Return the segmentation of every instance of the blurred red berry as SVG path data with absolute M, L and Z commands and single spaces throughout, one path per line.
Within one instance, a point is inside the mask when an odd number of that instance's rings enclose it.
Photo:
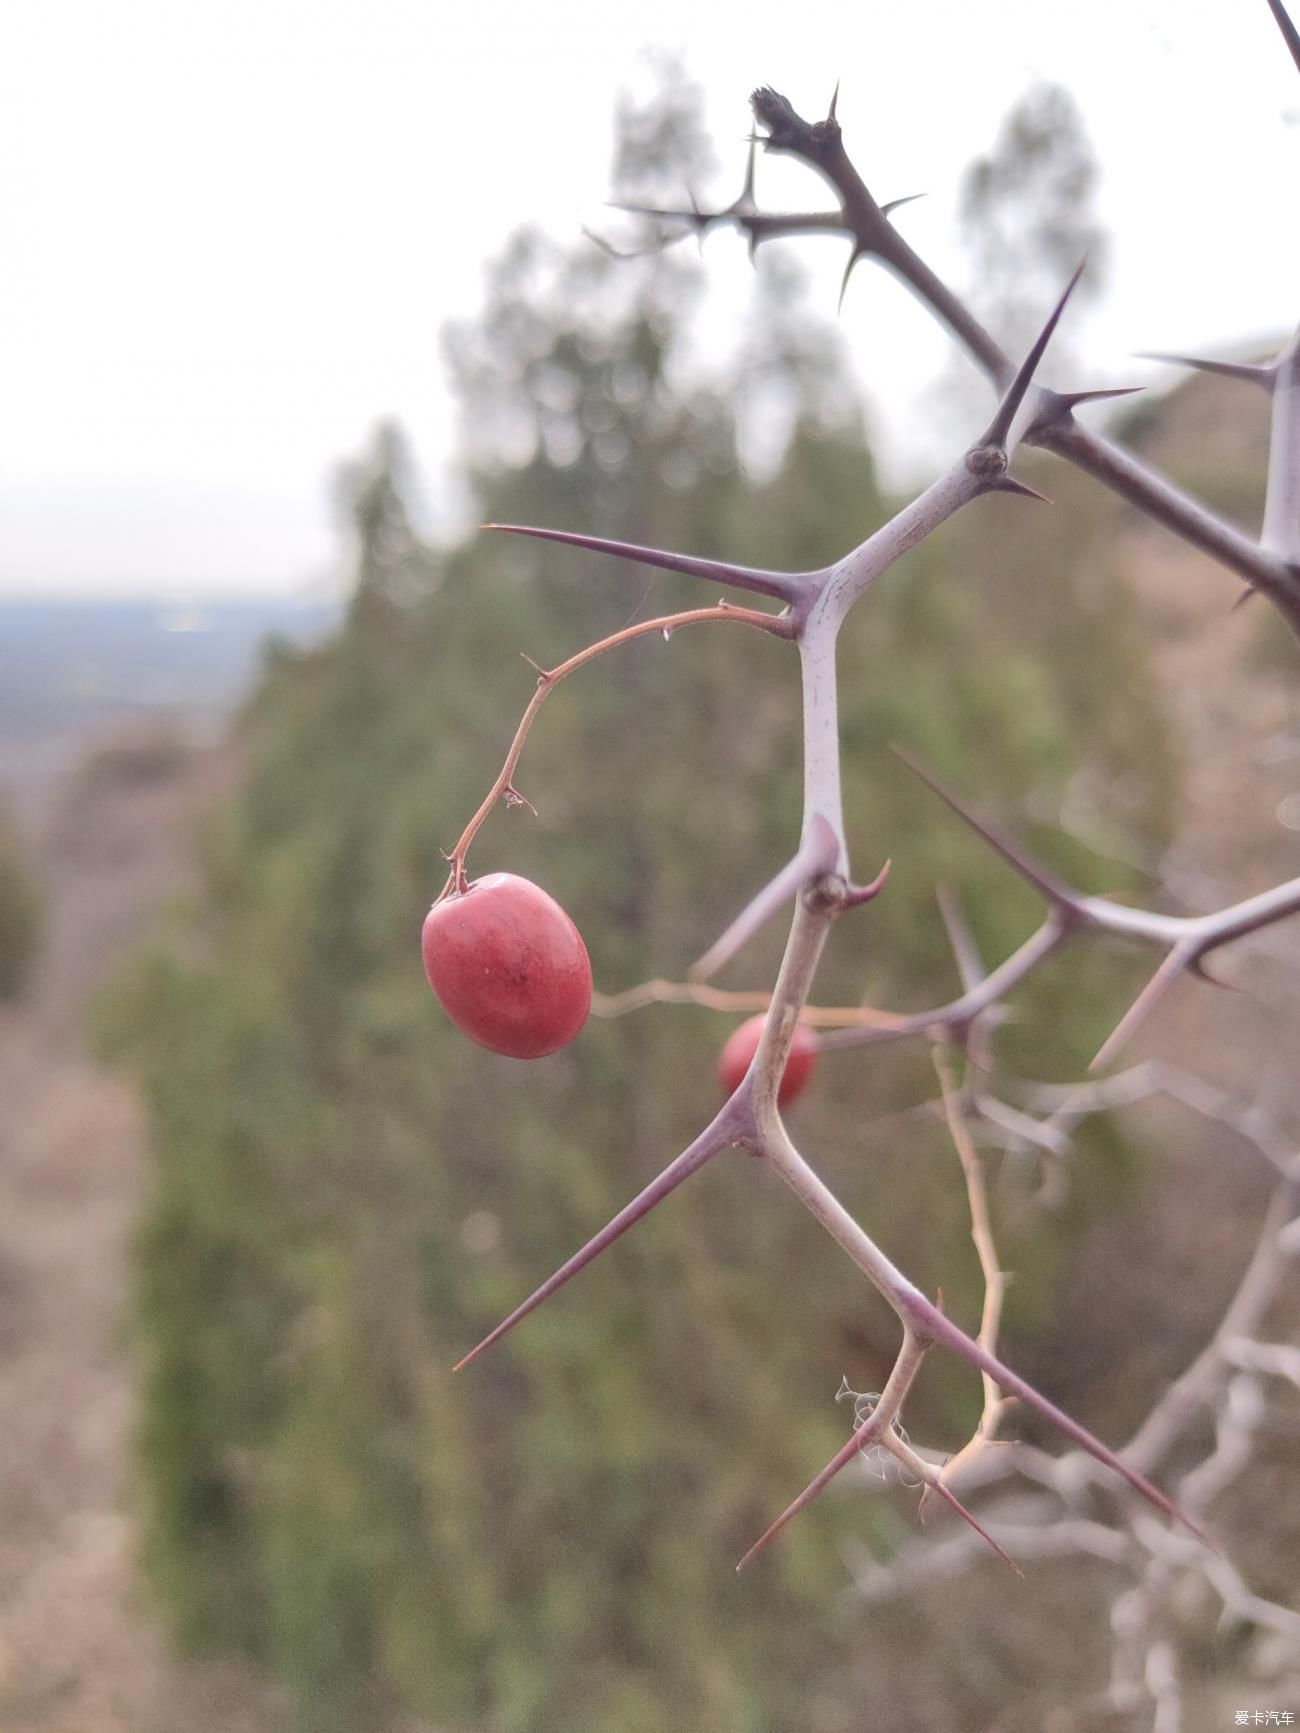
M 749 1019 L 735 1030 L 723 1046 L 718 1061 L 718 1076 L 723 1089 L 728 1096 L 733 1093 L 745 1075 L 757 1049 L 765 1019 L 761 1013 Z M 808 1083 L 816 1066 L 817 1056 L 812 1032 L 801 1024 L 796 1029 L 790 1053 L 778 1092 L 778 1105 L 784 1107 L 801 1093 Z

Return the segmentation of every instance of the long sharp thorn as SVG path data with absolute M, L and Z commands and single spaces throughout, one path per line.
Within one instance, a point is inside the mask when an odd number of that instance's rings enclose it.
M 1210 1545 L 1201 1529 L 1166 1496 L 1118 1454 L 974 1340 L 919 1295 L 913 1302 L 914 1325 L 929 1334 L 937 1346 L 945 1347 L 972 1366 L 993 1378 L 1006 1395 L 1015 1397 L 1046 1420 L 1089 1455 L 1124 1479 L 1130 1487 L 1169 1519 L 1176 1522 L 1203 1543 Z
M 750 136 L 745 175 L 741 193 L 733 209 L 745 206 L 752 206 L 754 202 L 755 168 L 757 149 L 757 138 Z
M 1066 305 L 1083 272 L 1086 260 L 1079 264 L 1029 352 L 1010 384 L 993 419 L 983 434 L 974 444 L 974 448 L 983 447 L 1004 448 L 1013 422 L 1033 381 L 1034 376 Z
M 1179 975 L 1191 965 L 1191 960 L 1176 948 L 1167 957 L 1144 987 L 1090 1063 L 1089 1070 L 1095 1071 L 1103 1068 L 1125 1044 L 1168 992 Z
M 694 983 L 706 982 L 730 959 L 747 939 L 759 930 L 776 911 L 816 878 L 834 871 L 839 857 L 838 839 L 829 822 L 819 813 L 814 815 L 809 834 L 795 855 L 745 906 L 720 937 L 688 970 L 688 980 Z M 877 885 L 867 888 L 867 896 L 874 896 L 885 880 L 882 875 Z
M 1079 900 L 1076 892 L 1027 852 L 982 819 L 911 753 L 895 743 L 892 749 L 925 784 L 988 843 L 1012 868 L 1039 890 L 1050 903 L 1059 908 L 1071 910 L 1077 909 Z
M 1070 410 L 1080 405 L 1091 402 L 1117 398 L 1142 392 L 1147 388 L 1143 386 L 1104 388 L 1089 389 L 1058 393 L 1061 400 Z
M 1024 1574 L 1015 1562 L 941 1479 L 927 1484 L 927 1491 L 932 1487 L 1015 1573 L 1020 1576 Z
M 736 1567 L 737 1572 L 743 1571 L 765 1551 L 789 1523 L 819 1495 L 834 1477 L 864 1449 L 871 1448 L 875 1440 L 870 1436 L 864 1436 L 864 1428 L 859 1428 L 796 1498 L 775 1520 L 740 1560 Z M 1008 1565 L 1021 1574 L 1014 1562 L 945 1485 L 940 1481 L 927 1482 L 926 1487 L 939 1493 Z
M 762 1554 L 794 1517 L 817 1497 L 825 1487 L 861 1450 L 870 1446 L 871 1438 L 864 1438 L 862 1429 L 858 1429 L 835 1454 L 827 1464 L 769 1527 L 739 1561 L 736 1567 L 737 1572 L 743 1571 Z
M 827 123 L 836 123 L 837 117 L 837 107 L 838 97 L 840 90 L 840 83 L 837 79 L 829 106 L 827 117 Z
M 1011 475 L 1005 474 L 988 483 L 987 492 L 1001 492 L 1031 498 L 1040 502 L 1051 504 L 1051 500 L 1047 496 Z
M 837 314 L 841 312 L 851 275 L 857 262 L 865 255 L 864 250 L 855 245 L 849 256 L 842 279 L 837 304 Z
M 712 1127 L 671 1163 L 596 1235 L 455 1365 L 453 1370 L 458 1371 L 499 1340 L 524 1318 L 554 1293 L 725 1146 L 710 1135 Z
M 610 554 L 641 564 L 679 572 L 787 600 L 804 587 L 806 578 L 820 577 L 821 573 L 784 573 L 749 567 L 577 533 L 533 526 L 490 523 L 481 526 L 484 530 L 525 536 Z
M 1231 362 L 1164 352 L 1138 352 L 1140 358 L 1189 367 L 1201 371 L 1257 384 L 1271 391 L 1276 377 L 1276 370 L 1273 366 Z
M 661 252 L 672 241 L 655 242 L 643 248 L 619 248 L 588 227 L 582 226 L 580 231 L 584 237 L 609 257 L 618 260 L 628 260 L 652 255 Z
M 678 222 L 683 223 L 708 222 L 717 220 L 716 214 L 667 208 L 649 207 L 634 203 L 610 200 L 604 202 L 604 207 L 645 218 L 652 218 L 662 222 Z
M 1269 7 L 1298 70 L 1300 70 L 1300 33 L 1279 0 L 1268 0 Z
M 957 896 L 947 884 L 941 883 L 936 886 L 936 897 L 957 967 L 960 981 L 964 992 L 970 992 L 986 978 L 986 972 L 973 936 L 966 921 Z M 938 1305 L 942 1311 L 941 1298 Z
M 885 203 L 881 208 L 882 215 L 888 217 L 895 211 L 928 195 L 921 193 L 914 195 L 908 195 Z

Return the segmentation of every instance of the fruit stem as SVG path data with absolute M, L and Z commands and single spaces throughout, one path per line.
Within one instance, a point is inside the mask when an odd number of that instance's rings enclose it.
M 723 604 L 710 608 L 696 609 L 636 623 L 589 646 L 549 671 L 530 663 L 537 671 L 537 685 L 520 721 L 501 770 L 448 856 L 451 871 L 435 903 L 466 890 L 465 859 L 471 844 L 499 799 L 512 787 L 512 779 L 537 714 L 545 700 L 563 679 L 599 656 L 631 640 L 657 632 L 666 634 L 685 626 L 710 622 L 729 622 L 745 625 L 790 639 L 796 628 L 788 616 Z

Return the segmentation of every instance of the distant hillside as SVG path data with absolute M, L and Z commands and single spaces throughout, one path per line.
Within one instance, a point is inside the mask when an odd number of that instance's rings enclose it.
M 325 604 L 280 597 L 179 604 L 142 601 L 44 601 L 0 599 L 0 738 L 74 730 L 147 707 L 212 713 L 229 707 L 252 677 L 261 643 L 273 633 L 300 644 L 320 637 L 337 620 L 337 609 Z
M 1120 520 L 1119 569 L 1138 599 L 1151 665 L 1177 739 L 1182 767 L 1175 847 L 1160 865 L 1160 876 L 1189 908 L 1207 907 L 1247 895 L 1294 873 L 1300 817 L 1300 713 L 1297 645 L 1267 602 L 1250 598 L 1229 572 L 1150 522 L 1130 512 Z M 1266 393 L 1241 382 L 1197 374 L 1167 396 L 1140 403 L 1125 431 L 1138 454 L 1251 536 L 1259 534 L 1267 463 L 1269 408 Z M 1282 926 L 1257 943 L 1268 950 L 1300 957 L 1292 931 Z

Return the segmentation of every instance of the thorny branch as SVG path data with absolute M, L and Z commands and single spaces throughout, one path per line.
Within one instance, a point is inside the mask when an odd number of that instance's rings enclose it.
M 1082 1496 L 1095 1479 L 1093 1466 L 1074 1454 L 1054 1461 L 1020 1444 L 968 1463 L 961 1476 L 969 1492 L 995 1493 L 995 1501 L 978 1505 L 980 1518 L 999 1545 L 1015 1559 L 1087 1555 L 1117 1567 L 1129 1580 L 1112 1605 L 1113 1667 L 1104 1707 L 1123 1713 L 1164 1702 L 1170 1727 L 1180 1727 L 1183 1664 L 1196 1659 L 1200 1639 L 1185 1617 L 1187 1582 L 1198 1581 L 1221 1603 L 1224 1618 L 1279 1634 L 1293 1654 L 1300 1643 L 1300 1614 L 1253 1592 L 1230 1561 L 1152 1522 L 1140 1512 L 1112 1512 L 1109 1520 L 1099 1520 Z M 1182 1511 L 1199 1518 L 1250 1469 L 1256 1435 L 1269 1407 L 1259 1377 L 1274 1373 L 1300 1382 L 1300 1350 L 1254 1340 L 1299 1249 L 1300 1182 L 1299 1176 L 1278 1185 L 1263 1220 L 1255 1250 L 1212 1337 L 1119 1454 L 1148 1473 L 1179 1464 L 1175 1496 Z M 872 1601 L 906 1595 L 976 1564 L 979 1552 L 967 1534 L 936 1542 L 910 1541 L 887 1563 L 878 1563 L 861 1547 L 848 1559 L 860 1592 Z M 1186 1453 L 1209 1417 L 1213 1419 L 1213 1443 L 1188 1466 Z M 1005 1488 L 1019 1478 L 1040 1489 L 1027 1498 Z
M 1056 394 L 1033 379 L 1073 282 L 1019 368 L 893 228 L 847 155 L 835 111 L 812 125 L 770 88 L 752 97 L 762 147 L 799 158 L 832 187 L 837 211 L 765 216 L 754 203 L 752 150 L 742 195 L 724 211 L 643 211 L 688 233 L 730 222 L 746 233 L 751 249 L 774 235 L 834 230 L 851 240 L 848 274 L 863 256 L 880 261 L 943 322 L 999 389 L 999 407 L 983 435 L 922 495 L 835 564 L 815 571 L 777 573 L 554 529 L 496 526 L 763 594 L 785 605 L 778 617 L 711 608 L 630 629 L 543 675 L 499 779 L 453 851 L 448 895 L 460 886 L 465 850 L 492 805 L 511 791 L 514 766 L 537 707 L 560 677 L 630 635 L 702 619 L 734 618 L 790 638 L 800 654 L 803 700 L 804 803 L 800 840 L 789 865 L 750 903 L 683 985 L 655 981 L 604 1002 L 609 1015 L 655 1000 L 740 1005 L 742 996 L 719 996 L 703 981 L 790 898 L 795 910 L 778 981 L 764 1005 L 764 1031 L 746 1076 L 709 1125 L 649 1186 L 464 1358 L 462 1366 L 503 1335 L 715 1155 L 737 1147 L 774 1169 L 894 1310 L 902 1342 L 886 1386 L 842 1447 L 740 1562 L 748 1564 L 839 1471 L 868 1449 L 879 1449 L 958 1510 L 971 1526 L 966 1536 L 904 1547 L 891 1564 L 863 1573 L 863 1592 L 880 1597 L 964 1562 L 980 1538 L 1011 1558 L 1081 1552 L 1131 1572 L 1137 1583 L 1116 1605 L 1115 1701 L 1141 1688 L 1161 1704 L 1177 1704 L 1177 1661 L 1153 1613 L 1179 1571 L 1198 1570 L 1232 1614 L 1296 1633 L 1300 1617 L 1252 1595 L 1230 1565 L 1200 1544 L 1196 1520 L 1248 1459 L 1265 1377 L 1298 1378 L 1296 1350 L 1255 1339 L 1284 1264 L 1300 1250 L 1297 1163 L 1266 1156 L 1286 1171 L 1251 1264 L 1214 1338 L 1123 1449 L 1107 1447 L 1006 1366 L 995 1353 L 1001 1285 L 988 1210 L 955 1079 L 940 1065 L 944 1105 L 964 1168 L 987 1294 L 979 1339 L 967 1335 L 900 1272 L 794 1148 L 777 1108 L 777 1092 L 798 1022 L 844 1020 L 819 1045 L 839 1050 L 917 1034 L 966 1046 L 1023 980 L 1065 942 L 1090 933 L 1122 936 L 1162 948 L 1163 963 L 1097 1056 L 1107 1060 L 1182 972 L 1200 970 L 1209 952 L 1300 911 L 1300 879 L 1206 916 L 1168 916 L 1077 893 L 923 772 L 919 773 L 1048 902 L 1045 921 L 1013 954 L 985 975 L 967 947 L 958 946 L 964 990 L 951 1004 L 915 1014 L 811 1011 L 807 997 L 834 921 L 881 886 L 853 886 L 842 814 L 835 644 L 846 614 L 906 551 L 983 493 L 1031 494 L 1008 470 L 1018 444 L 1044 445 L 1083 468 L 1264 593 L 1300 635 L 1300 351 L 1294 343 L 1263 373 L 1274 403 L 1265 528 L 1258 543 L 1077 422 L 1073 409 L 1099 392 Z M 906 1443 L 897 1422 L 927 1353 L 938 1346 L 979 1371 L 985 1382 L 984 1415 L 974 1443 L 990 1435 L 1009 1396 L 1045 1417 L 1077 1447 L 1059 1460 L 1020 1444 L 966 1450 L 946 1467 Z M 1055 1104 L 1044 1122 L 1007 1102 L 1000 1105 L 1008 1135 L 1037 1132 L 1043 1147 L 1062 1147 L 1080 1114 L 1104 1106 L 1109 1080 Z M 1126 1497 L 1113 1521 L 1099 1520 L 1090 1500 L 1106 1469 L 1185 1532 L 1166 1530 Z M 1029 1500 L 1001 1498 L 980 1522 L 958 1502 L 949 1481 L 995 1491 L 1016 1475 L 1039 1488 Z M 1195 1417 L 1216 1411 L 1216 1444 L 1190 1472 L 1170 1460 Z M 1297 37 L 1278 0 L 1268 0 L 1293 56 Z M 1153 1474 L 1175 1481 L 1177 1503 L 1151 1484 Z M 980 1108 L 991 1120 L 999 1105 L 989 1096 Z
M 460 1363 L 465 1364 L 517 1323 L 699 1167 L 726 1148 L 740 1146 L 774 1168 L 859 1267 L 895 1311 L 904 1332 L 894 1389 L 900 1404 L 928 1347 L 940 1344 L 991 1377 L 1123 1477 L 1158 1509 L 1176 1515 L 1165 1496 L 951 1321 L 916 1289 L 841 1206 L 791 1144 L 777 1109 L 777 1089 L 833 920 L 874 890 L 851 885 L 842 811 L 835 650 L 839 630 L 854 602 L 917 541 L 976 498 L 989 492 L 1024 493 L 1007 469 L 1019 413 L 1032 388 L 1033 374 L 1068 300 L 1077 272 L 1008 386 L 985 433 L 920 498 L 836 564 L 818 573 L 760 575 L 765 592 L 788 598 L 788 629 L 799 650 L 803 682 L 804 808 L 801 848 L 809 875 L 796 900 L 793 925 L 754 1060 L 733 1097 L 684 1154 Z M 754 572 L 710 562 L 706 574 L 688 557 L 566 535 L 562 539 L 644 561 L 754 587 Z M 856 1433 L 817 1482 L 822 1484 L 862 1446 Z M 509 759 L 498 788 L 506 787 L 512 765 Z
M 889 213 L 906 199 L 882 207 L 877 203 L 845 149 L 833 102 L 827 119 L 809 124 L 778 92 L 766 87 L 754 91 L 751 101 L 764 149 L 802 160 L 828 183 L 840 203 L 838 213 L 761 216 L 753 202 L 752 163 L 741 198 L 721 212 L 643 211 L 645 215 L 686 225 L 702 234 L 711 225 L 731 221 L 747 231 L 751 253 L 762 240 L 810 231 L 842 233 L 851 241 L 843 287 L 860 259 L 873 259 L 896 276 L 953 336 L 998 389 L 1005 389 L 1013 367 L 999 344 L 888 221 Z M 1300 636 L 1300 504 L 1292 464 L 1285 499 L 1274 490 L 1272 464 L 1265 534 L 1258 543 L 1124 450 L 1077 423 L 1073 410 L 1088 401 L 1126 393 L 1130 388 L 1062 393 L 1036 388 L 1024 442 L 1049 449 L 1102 482 L 1134 506 L 1234 572 L 1267 597 Z M 1284 354 L 1273 367 L 1275 450 L 1288 454 L 1278 464 L 1300 455 L 1300 393 L 1293 348 L 1288 366 Z M 1269 1 L 1290 46 L 1296 34 L 1277 0 Z
M 1295 879 L 1211 914 L 1181 917 L 1133 908 L 1103 897 L 1082 895 L 1059 879 L 1020 846 L 974 812 L 908 753 L 899 753 L 912 769 L 1019 874 L 1048 900 L 1050 912 L 1044 924 L 1000 969 L 971 987 L 951 1004 L 901 1020 L 893 1027 L 846 1031 L 825 1038 L 824 1045 L 842 1047 L 950 1027 L 959 1032 L 1006 994 L 1066 939 L 1088 932 L 1122 937 L 1165 948 L 1167 957 L 1112 1032 L 1092 1062 L 1098 1069 L 1114 1056 L 1183 972 L 1203 973 L 1204 959 L 1214 950 L 1300 911 L 1300 879 Z

